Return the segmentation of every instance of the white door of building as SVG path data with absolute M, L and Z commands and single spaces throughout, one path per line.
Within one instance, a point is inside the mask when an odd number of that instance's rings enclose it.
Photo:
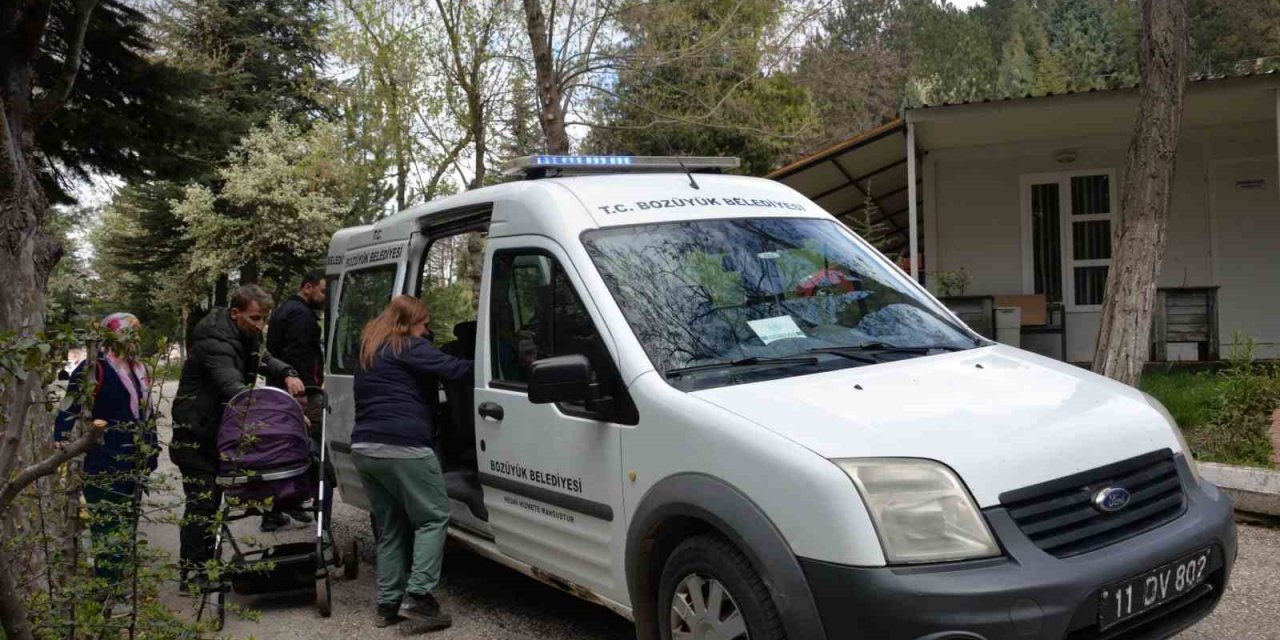
M 1222 343 L 1220 353 L 1225 357 L 1229 355 L 1233 335 L 1236 331 L 1257 341 L 1255 357 L 1266 358 L 1280 357 L 1280 191 L 1277 187 L 1277 162 L 1275 157 L 1223 160 L 1214 164 L 1212 172 L 1213 240 L 1214 267 L 1218 286 L 1220 339 Z

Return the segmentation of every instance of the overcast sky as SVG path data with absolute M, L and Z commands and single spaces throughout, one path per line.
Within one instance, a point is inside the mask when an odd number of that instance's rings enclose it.
M 982 4 L 985 0 L 951 0 L 951 4 L 961 9 L 967 9 L 976 5 Z

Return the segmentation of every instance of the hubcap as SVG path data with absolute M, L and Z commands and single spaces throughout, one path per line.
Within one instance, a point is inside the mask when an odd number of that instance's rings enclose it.
M 672 640 L 749 640 L 745 622 L 732 596 L 719 580 L 694 573 L 687 576 L 678 585 L 672 598 L 670 620 Z

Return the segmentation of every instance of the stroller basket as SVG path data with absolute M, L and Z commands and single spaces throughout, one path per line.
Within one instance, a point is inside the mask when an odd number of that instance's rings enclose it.
M 238 561 L 231 577 L 231 587 L 235 593 L 243 595 L 254 595 L 295 591 L 306 591 L 314 589 L 318 567 L 316 560 L 316 546 L 314 542 L 299 542 L 276 545 L 259 551 L 249 552 Z

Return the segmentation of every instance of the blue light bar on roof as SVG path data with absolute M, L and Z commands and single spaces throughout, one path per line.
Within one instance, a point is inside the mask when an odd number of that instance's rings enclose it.
M 740 160 L 735 157 L 708 157 L 569 155 L 537 155 L 513 158 L 502 169 L 503 176 L 523 173 L 528 177 L 595 174 L 617 172 L 653 172 L 720 171 L 740 167 Z
M 628 166 L 633 164 L 635 158 L 631 156 L 557 156 L 545 155 L 543 156 L 534 156 L 535 165 L 550 167 L 557 166 Z

